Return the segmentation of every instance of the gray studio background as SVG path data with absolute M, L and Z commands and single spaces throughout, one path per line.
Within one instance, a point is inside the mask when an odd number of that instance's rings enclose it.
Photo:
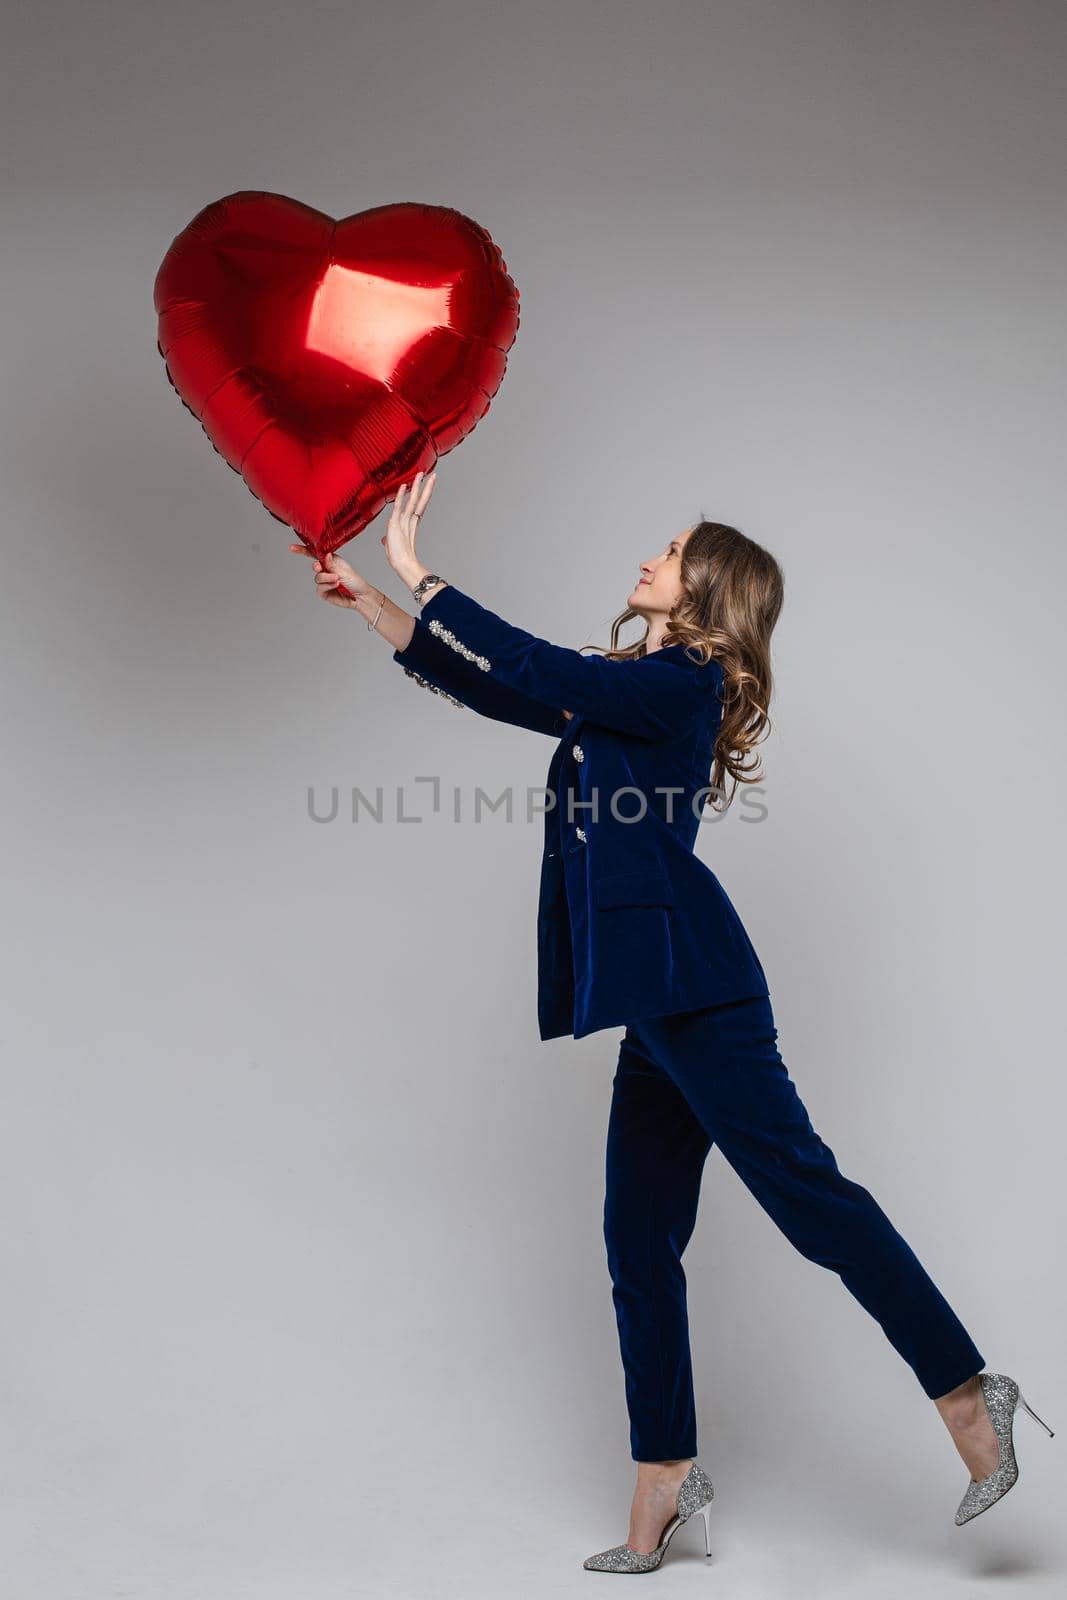
M 601 1226 L 604 1133 L 620 1030 L 541 1044 L 535 1025 L 535 918 L 541 823 L 522 809 L 547 772 L 551 740 L 484 721 L 411 683 L 359 618 L 315 602 L 309 568 L 180 406 L 156 353 L 152 279 L 170 240 L 204 204 L 239 187 L 271 188 L 340 215 L 403 198 L 456 206 L 491 229 L 521 290 L 521 329 L 492 412 L 442 467 L 421 542 L 423 558 L 508 619 L 563 644 L 602 643 L 645 558 L 701 513 L 735 522 L 777 554 L 787 577 L 762 799 L 703 829 L 698 848 L 737 904 L 768 970 L 782 1052 L 819 1131 L 911 1242 L 981 1345 L 1058 1431 L 1054 1442 L 1020 1415 L 1018 1490 L 963 1531 L 952 1524 L 967 1472 L 912 1374 L 833 1275 L 798 1256 L 714 1151 L 687 1266 L 703 1463 L 716 1484 L 714 1563 L 684 1529 L 655 1583 L 740 1597 L 935 1595 L 1062 1593 L 1063 1381 L 1063 782 L 1065 13 L 1055 4 L 930 3 L 212 5 L 13 5 L 6 21 L 2 471 L 6 904 L 0 1357 L 2 1595 L 259 1600 L 586 1593 L 585 1555 L 625 1538 L 633 1467 Z M 403 604 L 378 544 L 383 521 L 345 553 Z M 351 787 L 384 792 L 387 821 L 345 820 Z M 472 819 L 475 793 L 510 789 L 516 813 Z M 342 817 L 316 824 L 307 809 L 337 785 Z

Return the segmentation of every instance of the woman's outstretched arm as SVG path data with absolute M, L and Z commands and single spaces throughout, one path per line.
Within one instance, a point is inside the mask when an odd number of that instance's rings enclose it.
M 566 731 L 568 718 L 564 712 L 497 681 L 451 649 L 419 618 L 413 618 L 414 625 L 408 646 L 394 650 L 392 659 L 421 684 L 453 697 L 481 715 L 558 738 Z
M 328 556 L 321 563 L 302 545 L 293 545 L 289 548 L 314 560 L 318 593 L 335 605 L 356 610 L 374 624 L 377 633 L 395 646 L 392 657 L 420 685 L 431 689 L 486 717 L 558 738 L 567 730 L 567 714 L 493 680 L 441 642 L 421 620 L 400 608 L 338 556 Z M 337 584 L 343 584 L 349 596 L 337 594 Z
M 422 607 L 422 621 L 452 650 L 502 686 L 549 705 L 567 708 L 604 726 L 654 742 L 686 735 L 707 707 L 707 693 L 716 691 L 720 673 L 714 663 L 688 667 L 674 658 L 657 659 L 658 653 L 637 659 L 610 660 L 558 646 L 506 621 L 451 583 L 443 582 L 430 589 Z M 436 475 L 419 472 L 410 485 L 398 489 L 383 542 L 391 568 L 411 590 L 430 572 L 417 555 L 418 523 L 433 491 Z
M 658 658 L 659 652 L 637 659 L 614 660 L 555 645 L 506 621 L 459 589 L 453 582 L 431 589 L 424 604 L 421 621 L 445 643 L 499 685 L 550 704 L 565 705 L 576 714 L 618 731 L 656 742 L 687 734 L 708 705 L 707 697 L 717 683 L 715 664 L 687 667 L 671 657 Z

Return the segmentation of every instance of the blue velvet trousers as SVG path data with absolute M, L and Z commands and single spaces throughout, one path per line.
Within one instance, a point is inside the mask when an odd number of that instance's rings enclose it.
M 765 996 L 630 1023 L 621 1041 L 608 1126 L 604 1232 L 621 1353 L 633 1460 L 650 1461 L 692 1457 L 698 1452 L 683 1254 L 695 1225 L 702 1169 L 714 1143 L 781 1231 L 806 1258 L 837 1273 L 856 1300 L 877 1320 L 930 1398 L 941 1396 L 984 1368 L 984 1358 L 912 1250 L 867 1189 L 840 1172 L 833 1150 L 817 1134 L 780 1055 L 770 999 Z

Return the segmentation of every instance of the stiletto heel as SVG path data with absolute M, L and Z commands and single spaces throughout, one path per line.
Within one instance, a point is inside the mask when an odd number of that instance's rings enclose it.
M 674 1531 L 698 1512 L 704 1519 L 706 1555 L 711 1556 L 709 1513 L 713 1496 L 713 1484 L 698 1463 L 694 1460 L 678 1492 L 676 1500 L 676 1514 L 664 1527 L 657 1547 L 649 1552 L 636 1552 L 627 1544 L 618 1545 L 588 1558 L 583 1562 L 583 1567 L 588 1570 L 629 1573 L 651 1571 L 660 1565 Z
M 712 1553 L 710 1539 L 710 1517 L 711 1501 L 699 1509 L 704 1522 L 705 1536 L 706 1554 L 709 1558 Z
M 1015 1379 L 1003 1374 L 984 1372 L 978 1376 L 989 1417 L 1000 1446 L 1000 1460 L 992 1473 L 980 1480 L 971 1479 L 955 1514 L 955 1525 L 962 1525 L 989 1508 L 1013 1487 L 1019 1476 L 1013 1441 L 1013 1424 L 1015 1411 L 1020 1406 L 1054 1438 L 1053 1430 L 1034 1412 L 1023 1398 Z
M 1029 1405 L 1023 1396 L 1020 1391 L 1018 1398 L 1018 1402 L 1031 1417 L 1048 1433 L 1049 1437 L 1054 1437 L 1053 1431 L 1033 1409 Z

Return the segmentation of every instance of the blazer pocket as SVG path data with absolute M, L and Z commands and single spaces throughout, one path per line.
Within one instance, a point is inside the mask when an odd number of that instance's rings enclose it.
M 604 875 L 594 885 L 595 904 L 600 909 L 636 905 L 674 905 L 676 897 L 674 889 L 667 874 L 657 871 L 642 871 Z

